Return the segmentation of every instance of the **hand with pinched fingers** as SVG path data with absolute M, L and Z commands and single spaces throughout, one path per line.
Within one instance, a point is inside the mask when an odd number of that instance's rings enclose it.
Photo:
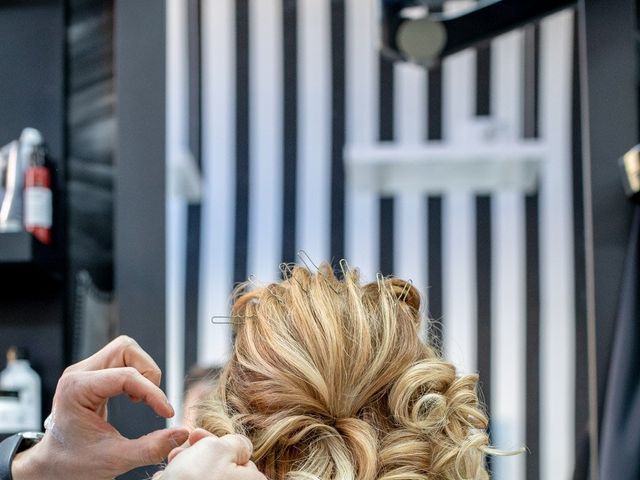
M 248 438 L 240 435 L 228 435 L 221 437 L 217 437 L 202 429 L 197 429 L 190 433 L 188 444 L 174 449 L 168 456 L 169 464 L 159 477 L 163 480 L 266 480 L 265 476 L 259 472 L 254 463 L 250 460 L 253 449 L 252 445 Z
M 170 451 L 187 440 L 190 431 L 183 428 L 157 430 L 137 439 L 126 439 L 107 420 L 107 404 L 109 399 L 122 394 L 128 395 L 133 401 L 143 401 L 160 416 L 167 418 L 174 415 L 174 411 L 160 387 L 161 371 L 151 357 L 132 338 L 120 336 L 91 357 L 67 368 L 58 383 L 54 397 L 52 413 L 48 420 L 46 433 L 39 444 L 17 455 L 12 465 L 13 480 L 50 479 L 81 480 L 107 480 L 138 467 L 161 462 Z

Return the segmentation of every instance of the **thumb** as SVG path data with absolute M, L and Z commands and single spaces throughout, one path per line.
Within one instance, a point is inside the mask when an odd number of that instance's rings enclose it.
M 157 464 L 167 457 L 170 451 L 186 442 L 189 436 L 189 431 L 187 428 L 177 428 L 158 430 L 137 439 L 123 439 L 123 441 L 119 446 L 119 456 L 127 465 L 128 470 L 147 465 Z
M 238 465 L 244 465 L 250 461 L 253 451 L 253 446 L 249 438 L 238 434 L 230 434 L 219 438 L 218 441 L 221 447 L 221 456 L 225 456 Z
M 213 434 L 201 428 L 197 428 L 190 432 L 189 438 L 188 440 L 190 445 L 193 445 L 203 438 L 211 436 L 215 436 Z

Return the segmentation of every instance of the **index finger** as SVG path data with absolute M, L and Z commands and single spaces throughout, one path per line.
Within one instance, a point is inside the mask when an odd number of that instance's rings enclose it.
M 159 367 L 148 353 L 144 351 L 134 339 L 125 335 L 121 335 L 90 357 L 67 368 L 67 371 L 89 371 L 100 370 L 109 368 L 130 367 L 134 368 L 156 385 L 160 385 L 161 375 L 161 371 Z
M 142 400 L 154 410 L 156 414 L 166 418 L 174 415 L 174 411 L 165 395 L 159 387 L 155 385 L 133 368 L 129 367 L 113 368 L 96 371 L 71 373 L 67 378 L 66 382 L 71 382 L 70 387 L 64 389 L 67 397 L 71 395 L 85 407 L 93 409 L 102 404 L 105 400 L 122 394 L 126 394 Z M 76 389 L 72 388 L 75 384 Z

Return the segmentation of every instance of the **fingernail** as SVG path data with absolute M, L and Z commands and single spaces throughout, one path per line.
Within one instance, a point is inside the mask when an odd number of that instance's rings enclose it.
M 253 445 L 251 441 L 246 436 L 242 435 L 240 435 L 241 439 L 246 443 L 248 449 L 251 454 L 253 453 Z
M 176 441 L 180 440 L 183 442 L 187 440 L 189 436 L 189 430 L 185 428 L 179 427 L 178 427 L 172 431 L 171 436 L 172 440 Z

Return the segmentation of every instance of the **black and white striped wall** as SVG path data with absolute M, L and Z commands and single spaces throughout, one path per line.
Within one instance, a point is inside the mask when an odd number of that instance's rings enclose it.
M 279 279 L 279 262 L 295 262 L 301 248 L 315 261 L 346 259 L 370 280 L 380 271 L 411 279 L 426 296 L 427 310 L 436 326 L 427 332 L 441 343 L 445 355 L 466 372 L 480 371 L 483 395 L 490 411 L 492 439 L 498 449 L 529 448 L 529 454 L 491 460 L 495 479 L 570 479 L 574 468 L 576 411 L 575 376 L 587 366 L 576 365 L 576 300 L 574 284 L 574 204 L 572 162 L 573 11 L 563 11 L 529 27 L 499 37 L 488 46 L 455 54 L 433 70 L 380 58 L 376 0 L 172 0 L 168 2 L 167 147 L 169 165 L 190 148 L 202 166 L 203 188 L 200 206 L 191 206 L 178 194 L 171 195 L 167 212 L 167 321 L 168 389 L 174 403 L 179 403 L 185 367 L 190 363 L 222 364 L 232 348 L 229 325 L 212 325 L 211 316 L 228 314 L 230 292 L 234 284 L 252 276 L 259 284 Z M 447 188 L 442 194 L 402 193 L 390 198 L 352 189 L 344 173 L 344 146 L 372 146 L 382 141 L 411 146 L 437 143 L 473 150 L 484 141 L 536 139 L 547 149 L 536 194 L 499 190 L 481 195 Z M 468 2 L 450 1 L 447 9 L 463 8 Z

